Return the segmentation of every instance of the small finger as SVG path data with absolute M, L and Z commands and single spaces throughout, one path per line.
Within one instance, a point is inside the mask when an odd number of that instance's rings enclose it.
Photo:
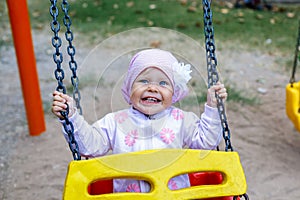
M 57 95 L 53 97 L 53 103 L 57 103 L 56 102 L 58 103 L 59 102 L 63 104 L 67 103 L 66 102 L 66 100 L 60 96 Z
M 219 94 L 219 97 L 223 99 L 227 99 L 227 93 L 223 93 Z
M 227 92 L 226 88 L 222 88 L 218 90 L 217 93 L 220 94 L 227 93 Z
M 67 108 L 66 101 L 64 99 L 56 98 L 55 98 L 52 104 L 52 106 L 55 106 L 60 107 L 66 109 Z

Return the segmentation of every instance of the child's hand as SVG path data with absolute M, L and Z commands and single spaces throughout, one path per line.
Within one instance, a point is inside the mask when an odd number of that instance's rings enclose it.
M 58 118 L 63 119 L 64 119 L 60 112 L 62 111 L 66 111 L 67 107 L 66 103 L 68 104 L 69 108 L 69 113 L 68 117 L 70 117 L 75 113 L 75 109 L 73 105 L 73 98 L 67 95 L 57 91 L 54 91 L 53 94 L 53 100 L 52 109 L 51 109 L 53 114 L 57 116 Z
M 217 94 L 222 100 L 224 103 L 226 100 L 228 95 L 224 86 L 224 84 L 221 84 L 219 81 L 217 84 L 212 86 L 208 89 L 207 98 L 207 105 L 211 107 L 217 107 L 217 100 L 215 96 L 215 93 L 217 93 Z

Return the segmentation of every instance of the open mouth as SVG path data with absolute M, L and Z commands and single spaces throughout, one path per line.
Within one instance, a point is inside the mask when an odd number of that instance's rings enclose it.
M 157 103 L 161 102 L 161 100 L 154 97 L 144 97 L 146 98 L 142 98 L 143 103 L 144 102 L 153 103 Z

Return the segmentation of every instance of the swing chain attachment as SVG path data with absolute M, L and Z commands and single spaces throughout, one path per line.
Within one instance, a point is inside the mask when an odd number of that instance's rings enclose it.
M 213 85 L 214 85 L 219 81 L 219 77 L 217 69 L 217 59 L 215 53 L 214 32 L 212 19 L 211 4 L 208 0 L 204 0 L 202 1 L 203 5 L 203 9 L 204 27 L 205 40 L 206 54 L 207 65 L 208 79 L 208 88 L 209 88 Z M 229 150 L 233 151 L 233 148 L 231 144 L 230 136 L 230 132 L 225 111 L 224 105 L 222 99 L 216 94 L 215 94 L 217 101 L 217 106 L 219 113 L 223 130 L 223 136 L 225 143 L 225 151 Z
M 58 34 L 60 30 L 60 24 L 57 19 L 59 14 L 57 6 L 57 0 L 50 0 L 51 4 L 50 9 L 50 13 L 52 17 L 51 25 L 51 29 L 55 35 L 52 38 L 52 44 L 55 49 L 55 53 L 53 55 L 53 59 L 56 64 L 56 70 L 54 71 L 55 77 L 58 83 L 56 90 L 65 94 L 66 94 L 66 88 L 63 83 L 64 77 L 64 71 L 62 67 L 63 57 L 61 51 L 60 53 L 60 48 L 62 44 L 62 41 Z M 69 107 L 67 103 L 67 108 L 65 112 L 60 112 L 64 119 L 63 126 L 65 131 L 68 135 L 69 139 L 68 143 L 71 151 L 73 155 L 74 160 L 81 160 L 81 158 L 78 145 L 74 137 L 74 128 L 73 123 L 69 121 L 68 117 L 69 111 Z M 72 40 L 70 39 L 69 43 L 68 52 L 71 57 L 70 65 L 74 70 L 70 69 L 75 72 L 75 76 L 73 73 L 73 78 L 77 80 L 76 82 L 74 81 L 73 87 L 78 89 L 78 80 L 76 73 L 77 64 L 73 64 L 77 62 L 72 62 L 72 58 L 74 61 L 75 49 L 72 44 Z M 64 21 L 65 23 L 71 25 L 71 21 L 66 18 Z M 67 38 L 73 38 L 72 34 L 66 33 Z M 62 3 L 63 6 L 67 4 Z M 67 6 L 63 7 L 67 9 Z M 77 101 L 76 104 L 77 106 Z
M 300 20 L 299 18 L 298 33 L 298 38 L 297 36 L 296 46 L 294 59 L 292 73 L 290 80 L 290 83 L 292 86 L 295 81 L 295 76 L 297 64 L 297 60 L 299 59 L 298 57 L 300 49 Z
M 80 156 L 78 144 L 75 139 L 74 134 L 74 127 L 72 123 L 72 122 L 69 121 L 68 116 L 69 112 L 69 108 L 68 104 L 66 104 L 67 106 L 66 112 L 63 112 L 61 113 L 65 120 L 63 124 L 64 130 L 65 130 L 67 134 L 69 139 L 68 141 L 69 147 L 72 153 L 74 160 L 81 160 L 81 156 Z
M 235 196 L 234 195 L 233 200 L 241 200 L 241 198 L 244 198 L 245 200 L 249 200 L 249 198 L 247 194 L 244 194 L 239 196 Z

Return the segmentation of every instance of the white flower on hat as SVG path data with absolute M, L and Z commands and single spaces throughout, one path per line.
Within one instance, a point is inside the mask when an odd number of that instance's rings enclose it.
M 187 84 L 190 79 L 191 79 L 191 75 L 189 74 L 193 71 L 189 68 L 191 68 L 191 65 L 189 64 L 184 64 L 183 62 L 179 63 L 180 62 L 176 62 L 172 64 L 172 68 L 174 73 L 174 83 L 177 84 Z
M 189 90 L 187 84 L 191 77 L 190 73 L 192 72 L 190 64 L 187 64 L 176 62 L 172 64 L 173 77 L 174 83 L 174 93 L 172 99 L 173 102 L 176 102 L 180 100 L 185 96 L 188 94 Z

